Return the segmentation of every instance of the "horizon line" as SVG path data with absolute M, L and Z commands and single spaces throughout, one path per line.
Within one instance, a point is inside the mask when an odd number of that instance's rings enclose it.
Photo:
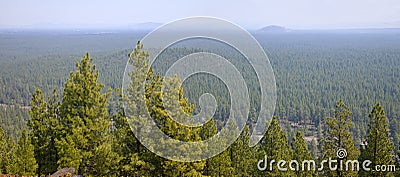
M 0 25 L 0 30 L 153 30 L 161 26 L 166 23 L 158 22 L 153 22 L 135 22 L 124 24 L 68 24 L 46 23 L 42 23 L 27 25 Z M 257 28 L 255 27 L 250 27 L 240 26 L 249 31 L 260 31 L 266 28 L 275 27 L 283 29 L 288 31 L 310 31 L 314 30 L 317 31 L 322 30 L 320 31 L 339 30 L 381 30 L 400 29 L 400 25 L 399 27 L 387 26 L 388 27 L 371 26 L 361 26 L 339 27 L 341 26 L 335 27 L 289 27 L 282 25 L 271 24 L 265 25 Z M 151 26 L 145 26 L 149 24 Z

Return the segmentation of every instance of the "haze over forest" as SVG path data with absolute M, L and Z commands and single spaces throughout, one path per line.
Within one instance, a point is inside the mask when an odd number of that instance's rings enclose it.
M 400 176 L 400 3 L 396 0 L 336 0 L 264 1 L 260 0 L 238 1 L 119 1 L 60 1 L 44 0 L 39 3 L 23 0 L 0 2 L 0 174 L 36 176 L 61 173 L 65 176 L 79 175 L 88 176 L 306 176 Z M 262 140 L 251 148 L 249 143 L 261 109 L 262 100 L 257 74 L 241 52 L 217 40 L 203 39 L 192 39 L 179 41 L 163 51 L 149 72 L 145 69 L 149 63 L 147 53 L 154 50 L 139 42 L 147 34 L 165 23 L 191 16 L 209 16 L 225 19 L 246 29 L 257 41 L 268 57 L 276 80 L 276 105 L 265 132 L 257 134 Z M 204 52 L 212 53 L 226 58 L 245 79 L 249 95 L 249 114 L 245 123 L 230 121 L 231 92 L 224 82 L 212 75 L 202 74 L 192 75 L 182 82 L 179 78 L 163 78 L 167 69 L 180 59 L 192 54 Z M 243 130 L 234 127 L 229 137 L 238 137 L 230 143 L 223 141 L 194 151 L 196 156 L 215 151 L 216 147 L 228 147 L 214 157 L 192 162 L 181 162 L 162 157 L 152 151 L 156 145 L 168 146 L 169 141 L 160 141 L 147 148 L 132 130 L 144 120 L 139 103 L 143 103 L 158 129 L 173 139 L 188 142 L 207 141 L 228 125 L 233 127 L 243 125 Z M 373 171 L 330 169 L 304 171 L 298 170 L 281 171 L 276 168 L 262 170 L 256 165 L 263 159 L 283 160 L 314 161 L 317 167 L 327 159 L 369 161 Z M 204 93 L 212 94 L 216 101 L 216 109 L 209 121 L 198 127 L 184 126 L 170 117 L 168 106 L 179 105 L 183 111 L 172 112 L 179 118 L 186 118 L 201 112 L 199 100 Z M 129 85 L 121 95 L 124 72 L 127 65 L 140 69 L 131 70 Z M 171 152 L 180 152 L 188 147 L 178 145 L 177 149 L 165 149 Z M 347 152 L 345 157 L 339 157 L 339 150 Z M 168 96 L 171 101 L 164 101 L 162 96 Z M 384 166 L 388 171 L 375 169 Z M 185 154 L 174 158 L 182 158 Z

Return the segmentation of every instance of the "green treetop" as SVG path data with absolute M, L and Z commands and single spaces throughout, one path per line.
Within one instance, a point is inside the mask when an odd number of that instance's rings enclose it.
M 295 172 L 297 176 L 302 177 L 310 177 L 315 176 L 314 170 L 313 170 L 311 166 L 309 171 L 308 169 L 308 166 L 304 166 L 302 163 L 303 161 L 308 160 L 313 160 L 311 154 L 308 149 L 307 146 L 306 142 L 303 137 L 302 133 L 299 131 L 298 131 L 292 141 L 293 157 L 299 164 L 299 170 L 296 170 Z M 315 165 L 315 169 L 317 168 Z
M 383 107 L 378 102 L 369 115 L 369 127 L 364 149 L 361 151 L 360 160 L 368 160 L 372 161 L 371 167 L 378 165 L 390 165 L 394 164 L 394 146 L 390 139 L 390 134 L 387 121 Z M 393 174 L 389 172 L 378 172 L 374 171 L 368 172 L 363 171 L 361 172 L 363 175 L 374 176 L 393 176 Z
M 359 151 L 355 147 L 352 134 L 350 130 L 352 127 L 352 114 L 349 108 L 340 100 L 336 103 L 336 107 L 334 111 L 334 117 L 330 118 L 326 118 L 325 122 L 326 126 L 324 139 L 322 140 L 323 146 L 322 151 L 324 159 L 330 158 L 339 162 L 341 159 L 344 163 L 348 160 L 357 160 L 359 155 Z M 336 170 L 331 170 L 328 168 L 324 168 L 328 170 L 323 174 L 326 176 L 339 176 L 344 177 L 349 176 L 357 176 L 358 172 L 355 170 L 351 170 L 351 166 L 347 171 L 339 168 L 339 166 L 337 166 Z M 337 152 L 339 149 L 343 149 L 347 151 L 347 156 L 343 158 L 337 158 Z
M 57 169 L 58 153 L 55 145 L 55 141 L 57 137 L 59 130 L 59 102 L 57 101 L 58 97 L 57 93 L 53 90 L 53 96 L 46 101 L 44 100 L 44 96 L 40 89 L 36 89 L 35 93 L 32 96 L 30 114 L 30 119 L 28 123 L 32 136 L 32 144 L 34 145 L 36 162 L 38 162 L 38 169 L 37 174 L 41 175 L 44 174 L 51 174 L 58 170 Z
M 292 153 L 288 144 L 288 140 L 286 134 L 281 128 L 278 122 L 278 117 L 274 116 L 271 121 L 266 133 L 261 143 L 261 149 L 263 150 L 263 154 L 267 156 L 268 161 L 275 160 L 275 161 L 284 160 L 288 162 L 292 159 Z M 271 166 L 268 162 L 268 168 L 263 172 L 270 176 L 294 176 L 294 174 L 291 170 L 290 172 L 288 164 L 287 162 L 284 167 L 288 171 L 283 171 L 279 170 L 276 163 Z
M 7 152 L 7 145 L 4 132 L 1 125 L 0 126 L 0 174 L 5 174 L 6 170 L 5 167 L 6 156 Z
M 17 162 L 17 169 L 16 174 L 24 176 L 34 176 L 38 167 L 34 154 L 34 147 L 31 143 L 31 141 L 28 134 L 27 134 L 26 130 L 23 130 L 22 134 L 18 143 L 18 147 L 16 152 Z
M 103 86 L 98 80 L 98 69 L 92 64 L 93 60 L 88 53 L 82 59 L 80 63 L 76 63 L 76 71 L 71 73 L 64 86 L 62 101 L 60 107 L 60 121 L 61 127 L 60 138 L 56 141 L 56 145 L 59 152 L 60 159 L 58 160 L 59 168 L 70 167 L 76 167 L 78 174 L 86 176 L 97 176 L 110 175 L 111 169 L 118 161 L 115 153 L 111 151 L 111 120 L 107 109 L 108 105 L 107 101 L 109 93 L 101 93 Z

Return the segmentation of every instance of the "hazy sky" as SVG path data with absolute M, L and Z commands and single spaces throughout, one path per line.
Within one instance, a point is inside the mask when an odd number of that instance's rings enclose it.
M 85 26 L 99 26 L 104 25 L 108 26 L 129 24 L 145 22 L 159 22 L 163 23 L 190 16 L 213 16 L 229 20 L 246 28 L 256 29 L 268 25 L 279 25 L 295 29 L 314 28 L 312 29 L 329 28 L 357 28 L 380 27 L 400 27 L 400 0 L 200 0 L 162 0 L 158 1 L 144 0 L 139 1 L 133 0 L 40 0 L 1 0 L 0 5 L 0 26 L 12 26 L 16 27 L 21 26 L 55 24 L 74 27 Z

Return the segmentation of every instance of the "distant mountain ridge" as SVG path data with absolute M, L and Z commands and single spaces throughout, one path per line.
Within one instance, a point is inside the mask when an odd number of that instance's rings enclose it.
M 61 30 L 79 32 L 85 32 L 90 31 L 90 35 L 94 30 L 94 34 L 107 34 L 122 31 L 132 31 L 149 32 L 163 25 L 165 23 L 153 22 L 145 22 L 141 23 L 131 23 L 115 25 L 109 24 L 95 24 L 91 25 L 83 24 L 75 24 L 45 23 L 41 23 L 29 25 L 10 26 L 0 25 L 0 33 L 9 32 L 39 31 L 44 30 L 44 31 Z M 321 29 L 316 28 L 314 29 L 302 29 L 290 28 L 282 26 L 276 25 L 269 25 L 259 29 L 246 29 L 251 32 L 258 33 L 309 33 L 367 33 L 365 34 L 374 33 L 393 33 L 400 34 L 400 28 L 343 28 Z

